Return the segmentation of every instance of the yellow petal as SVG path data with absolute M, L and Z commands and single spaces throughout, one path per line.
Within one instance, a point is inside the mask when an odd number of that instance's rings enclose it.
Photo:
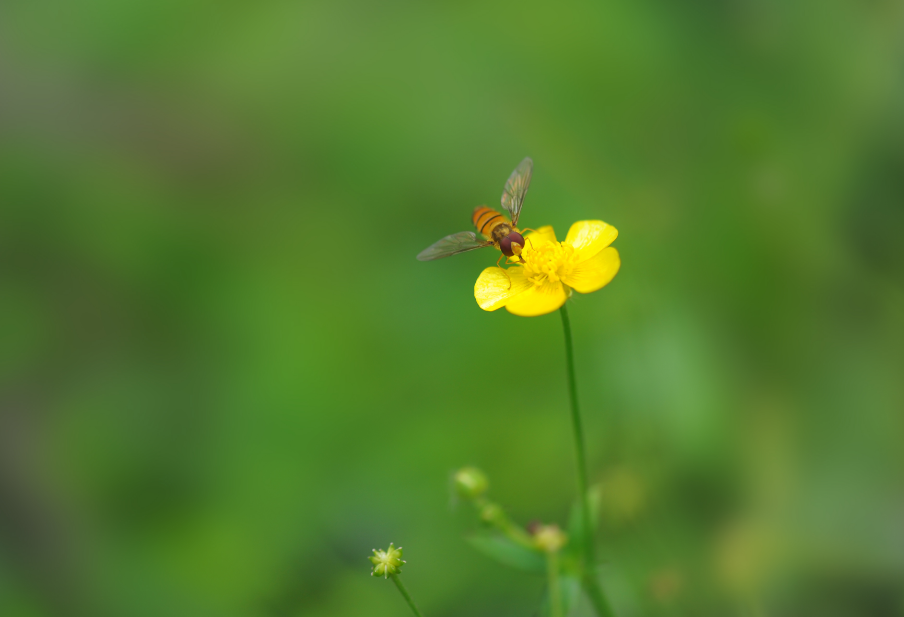
M 480 275 L 475 284 L 475 298 L 482 309 L 488 311 L 494 311 L 506 305 L 510 298 L 523 292 L 532 286 L 525 278 L 521 267 L 515 266 L 507 270 L 497 267 L 486 268 Z
M 549 243 L 555 243 L 557 242 L 555 234 L 552 226 L 546 225 L 524 236 L 526 241 L 530 240 L 526 246 L 531 247 L 536 247 L 542 244 Z
M 564 282 L 580 293 L 589 293 L 600 289 L 611 281 L 620 268 L 620 258 L 617 251 L 613 246 L 604 249 L 591 258 L 576 265 Z
M 560 282 L 546 284 L 540 287 L 532 286 L 526 291 L 510 299 L 505 306 L 508 311 L 518 316 L 538 316 L 552 312 L 560 308 L 567 299 L 568 293 L 565 288 Z
M 608 246 L 616 239 L 618 232 L 614 227 L 600 220 L 590 220 L 588 221 L 579 221 L 573 224 L 569 230 L 565 242 L 574 246 L 576 250 L 575 261 L 580 262 L 592 257 Z

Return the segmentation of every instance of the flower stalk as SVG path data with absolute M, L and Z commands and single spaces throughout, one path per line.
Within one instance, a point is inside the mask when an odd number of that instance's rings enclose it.
M 549 596 L 550 608 L 550 617 L 562 617 L 562 606 L 560 586 L 558 571 L 558 552 L 547 552 L 547 572 Z
M 475 505 L 479 512 L 482 520 L 491 525 L 501 532 L 507 537 L 514 542 L 532 550 L 537 548 L 533 538 L 521 527 L 513 522 L 505 511 L 497 504 L 482 497 L 474 501 Z
M 393 581 L 403 597 L 416 617 L 423 617 L 423 616 L 415 604 L 407 590 L 397 574 L 391 574 L 390 577 Z
M 544 552 L 546 556 L 549 613 L 549 617 L 562 617 L 563 611 L 559 573 L 559 551 L 564 547 L 568 540 L 567 535 L 561 531 L 557 525 L 553 524 L 546 525 L 538 524 L 533 526 L 532 530 L 535 546 Z
M 560 309 L 564 332 L 569 394 L 576 456 L 578 488 L 582 515 L 583 531 L 583 581 L 585 589 L 597 614 L 601 617 L 612 617 L 613 613 L 597 580 L 592 519 L 589 501 L 587 471 L 583 429 L 578 403 L 572 336 L 570 322 L 566 306 L 563 304 Z

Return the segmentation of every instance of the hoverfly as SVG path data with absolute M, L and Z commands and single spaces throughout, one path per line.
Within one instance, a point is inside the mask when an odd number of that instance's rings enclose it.
M 522 205 L 530 183 L 533 163 L 528 156 L 518 166 L 508 178 L 501 199 L 501 205 L 510 217 L 510 221 L 501 213 L 486 206 L 477 206 L 472 215 L 472 222 L 484 239 L 480 241 L 474 232 L 466 231 L 446 236 L 421 252 L 416 258 L 421 261 L 434 260 L 477 249 L 492 246 L 499 249 L 505 257 L 519 257 L 526 242 L 517 227 Z

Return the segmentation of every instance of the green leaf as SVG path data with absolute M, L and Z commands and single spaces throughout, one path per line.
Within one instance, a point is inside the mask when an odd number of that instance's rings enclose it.
M 546 567 L 544 555 L 538 551 L 531 549 L 519 544 L 504 536 L 497 534 L 474 534 L 466 538 L 469 543 L 479 551 L 491 558 L 507 566 L 531 572 L 545 572 Z
M 567 529 L 569 541 L 564 550 L 568 553 L 576 555 L 582 553 L 584 542 L 584 531 L 582 517 L 582 510 L 579 498 L 573 505 L 570 511 Z M 591 526 L 595 530 L 598 523 L 602 489 L 601 485 L 594 485 L 589 488 L 588 493 L 588 497 L 591 513 Z

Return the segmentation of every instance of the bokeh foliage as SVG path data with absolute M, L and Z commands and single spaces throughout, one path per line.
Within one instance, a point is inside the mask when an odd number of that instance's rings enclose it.
M 437 263 L 417 263 L 414 254 L 443 235 L 466 229 L 474 205 L 495 205 L 509 171 L 527 154 L 536 162 L 522 224 L 555 226 L 561 236 L 574 220 L 600 218 L 618 227 L 623 269 L 610 287 L 570 304 L 593 482 L 603 485 L 600 549 L 605 584 L 619 615 L 891 615 L 904 607 L 904 455 L 904 116 L 904 3 L 738 0 L 478 3 L 106 0 L 7 1 L 0 5 L 0 610 L 4 615 L 261 616 L 399 615 L 404 609 L 393 589 L 367 575 L 370 550 L 393 542 L 406 548 L 406 583 L 427 615 L 533 615 L 544 583 L 488 561 L 462 539 L 475 524 L 467 508 L 450 508 L 449 473 L 467 463 L 487 471 L 495 497 L 519 520 L 565 521 L 575 493 L 559 316 L 528 319 L 478 310 L 472 282 L 496 257 L 480 251 Z

